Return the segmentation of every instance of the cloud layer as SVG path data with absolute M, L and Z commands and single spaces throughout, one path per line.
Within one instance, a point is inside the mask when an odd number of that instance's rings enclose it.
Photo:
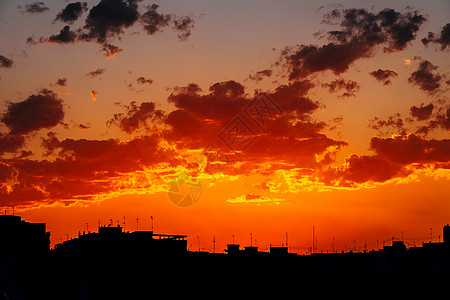
M 113 44 L 113 40 L 118 40 L 125 32 L 125 30 L 137 24 L 141 24 L 143 29 L 148 35 L 152 35 L 168 27 L 176 32 L 179 40 L 185 40 L 190 36 L 195 22 L 193 18 L 188 16 L 179 16 L 172 14 L 162 14 L 157 11 L 159 6 L 155 4 L 146 7 L 142 14 L 139 10 L 139 4 L 140 0 L 101 0 L 89 10 L 85 2 L 78 2 L 70 3 L 56 15 L 54 22 L 59 21 L 70 24 L 63 27 L 59 32 L 48 37 L 40 37 L 37 43 L 47 43 L 72 44 L 78 42 L 94 42 L 99 44 L 104 52 L 105 56 L 109 58 L 123 51 L 119 47 Z M 83 25 L 73 31 L 69 25 L 71 25 L 81 17 L 83 13 L 89 11 Z M 27 39 L 29 44 L 36 43 L 32 37 Z
M 328 70 L 337 75 L 347 71 L 352 63 L 359 59 L 372 57 L 380 46 L 384 52 L 395 52 L 404 50 L 410 42 L 414 40 L 421 25 L 427 19 L 416 11 L 398 12 L 392 9 L 385 9 L 377 13 L 373 13 L 363 9 L 336 9 L 324 16 L 324 22 L 330 24 L 340 24 L 340 30 L 332 30 L 327 32 L 327 37 L 330 42 L 322 46 L 310 45 L 303 45 L 295 47 L 288 47 L 283 51 L 281 61 L 290 69 L 289 78 L 292 80 L 306 77 L 314 73 Z
M 245 177 L 256 174 L 264 176 L 268 181 L 254 186 L 270 193 L 277 184 L 268 182 L 272 178 L 281 177 L 286 185 L 297 185 L 302 181 L 305 185 L 332 188 L 358 188 L 405 178 L 421 170 L 450 169 L 450 140 L 430 134 L 450 131 L 450 107 L 445 97 L 427 102 L 410 104 L 406 117 L 391 111 L 387 117 L 374 117 L 368 126 L 377 134 L 368 138 L 368 152 L 363 154 L 352 153 L 340 161 L 335 158 L 350 142 L 331 133 L 343 120 L 343 116 L 327 116 L 332 120 L 327 122 L 318 119 L 326 105 L 317 99 L 316 89 L 345 98 L 356 97 L 362 88 L 359 82 L 341 77 L 357 60 L 404 50 L 415 40 L 421 26 L 427 20 L 419 12 L 409 8 L 400 12 L 389 8 L 376 12 L 363 9 L 335 9 L 324 16 L 323 23 L 336 28 L 327 32 L 325 45 L 303 45 L 285 48 L 276 66 L 281 66 L 287 79 L 284 83 L 272 82 L 273 88 L 264 92 L 256 91 L 251 95 L 244 83 L 232 79 L 213 83 L 205 89 L 195 82 L 173 88 L 167 99 L 158 99 L 174 108 L 169 110 L 158 109 L 161 102 L 146 100 L 128 102 L 108 118 L 107 127 L 120 132 L 121 138 L 90 139 L 80 138 L 65 138 L 51 128 L 64 124 L 65 104 L 54 91 L 43 89 L 20 102 L 9 102 L 0 120 L 5 131 L 0 134 L 0 197 L 4 200 L 1 205 L 28 205 L 61 201 L 90 201 L 106 196 L 139 191 L 150 192 L 163 191 L 168 180 L 182 171 L 196 178 L 215 178 L 219 175 L 227 178 Z M 79 42 L 91 42 L 100 45 L 106 57 L 111 57 L 124 51 L 114 44 L 132 27 L 138 24 L 145 34 L 152 35 L 167 29 L 174 31 L 182 41 L 190 36 L 195 21 L 191 17 L 159 12 L 156 4 L 140 8 L 138 0 L 101 0 L 91 8 L 84 2 L 68 3 L 54 18 L 54 23 L 65 23 L 59 33 L 38 39 L 38 43 L 75 44 Z M 446 84 L 446 77 L 437 66 L 425 59 L 419 59 L 417 68 L 410 73 L 407 82 L 425 92 L 425 96 L 436 97 Z M 384 85 L 389 85 L 401 78 L 395 70 L 375 68 L 369 75 Z M 272 198 L 254 193 L 227 200 L 231 203 L 257 203 L 282 201 L 281 196 Z M 446 24 L 440 34 L 429 33 L 422 43 L 440 45 L 442 50 L 448 48 Z M 267 68 L 242 78 L 250 85 L 274 76 L 274 70 Z M 154 80 L 142 75 L 126 85 L 131 90 L 152 85 Z M 32 13 L 48 11 L 43 3 L 23 8 Z M 5 69 L 14 66 L 11 59 L 0 55 L 0 66 Z M 97 79 L 107 69 L 99 68 L 84 74 Z M 67 87 L 68 78 L 62 76 L 51 87 Z M 89 129 L 91 124 L 78 121 L 73 123 L 76 130 Z M 324 73 L 334 76 L 325 83 L 315 75 Z M 41 143 L 29 150 L 26 143 L 33 138 Z M 98 92 L 91 89 L 92 100 L 96 100 Z M 75 30 L 72 24 L 81 24 Z

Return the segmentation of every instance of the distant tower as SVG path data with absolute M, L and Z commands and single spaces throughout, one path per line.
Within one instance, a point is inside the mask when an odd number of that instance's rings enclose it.
M 449 224 L 448 224 L 443 227 L 443 241 L 445 245 L 449 245 L 450 247 L 450 228 Z
M 312 253 L 316 252 L 315 251 L 315 246 L 314 248 L 315 242 L 315 229 L 313 224 L 312 231 Z

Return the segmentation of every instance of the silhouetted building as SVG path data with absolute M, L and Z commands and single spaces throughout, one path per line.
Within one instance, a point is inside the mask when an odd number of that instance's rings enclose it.
M 225 251 L 227 254 L 232 255 L 238 255 L 240 250 L 240 245 L 238 244 L 227 244 L 227 249 Z
M 53 279 L 58 283 L 59 293 L 66 299 L 100 299 L 114 298 L 135 299 L 139 297 L 151 297 L 153 289 L 165 286 L 178 277 L 184 277 L 184 263 L 183 259 L 187 252 L 187 242 L 184 235 L 176 235 L 156 234 L 152 231 L 123 232 L 121 227 L 107 226 L 109 227 L 100 227 L 98 233 L 81 233 L 75 238 L 56 245 L 52 255 L 53 267 L 57 276 Z
M 444 243 L 446 246 L 450 246 L 450 228 L 449 224 L 446 224 L 443 228 L 443 239 Z
M 25 256 L 38 256 L 47 255 L 50 249 L 50 233 L 46 231 L 46 223 L 31 223 L 21 220 L 21 216 L 9 215 L 0 215 L 0 252 L 5 253 L 18 253 Z
M 288 248 L 283 246 L 281 247 L 271 246 L 270 249 L 270 254 L 275 255 L 287 255 L 288 253 Z
M 244 250 L 245 254 L 250 255 L 254 255 L 258 253 L 258 247 L 254 246 L 246 246 L 248 247 L 244 247 Z
M 154 298 L 156 289 L 161 290 L 170 298 L 185 297 L 192 294 L 226 297 L 241 296 L 270 296 L 281 297 L 281 292 L 291 296 L 303 289 L 322 292 L 323 287 L 330 291 L 332 286 L 339 288 L 345 286 L 382 289 L 397 284 L 399 279 L 418 282 L 424 278 L 450 276 L 449 225 L 443 227 L 444 241 L 437 243 L 425 243 L 420 247 L 407 247 L 403 241 L 395 241 L 377 251 L 330 253 L 315 253 L 308 255 L 289 253 L 288 248 L 270 246 L 269 252 L 259 251 L 256 246 L 241 247 L 237 244 L 228 244 L 225 253 L 195 252 L 187 251 L 187 242 L 184 235 L 157 234 L 152 231 L 124 232 L 121 226 L 100 226 L 97 232 L 80 232 L 77 237 L 56 245 L 47 260 L 49 245 L 49 234 L 45 230 L 45 224 L 30 224 L 14 216 L 0 216 L 0 293 L 5 292 L 12 299 L 139 299 Z
M 45 291 L 44 280 L 48 264 L 47 260 L 50 248 L 50 233 L 46 231 L 46 223 L 29 223 L 21 219 L 21 217 L 12 215 L 0 215 L 0 294 L 5 295 L 10 299 L 37 299 Z

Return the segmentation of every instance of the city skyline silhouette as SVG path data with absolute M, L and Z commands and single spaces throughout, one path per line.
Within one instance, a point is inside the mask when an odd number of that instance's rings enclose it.
M 401 297 L 419 287 L 434 287 L 448 272 L 446 225 L 449 221 L 450 145 L 450 25 L 448 0 L 379 0 L 303 1 L 107 0 L 59 1 L 9 0 L 0 2 L 0 209 L 4 243 L 0 261 L 0 299 L 135 299 L 163 297 L 257 297 L 292 298 L 341 295 L 365 297 L 384 292 Z

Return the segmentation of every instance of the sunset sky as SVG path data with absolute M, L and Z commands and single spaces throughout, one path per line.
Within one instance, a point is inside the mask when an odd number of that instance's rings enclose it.
M 305 253 L 313 246 L 312 229 L 314 225 L 317 251 L 331 251 L 334 238 L 336 250 L 373 249 L 403 236 L 408 245 L 441 238 L 443 225 L 450 222 L 450 2 L 446 0 L 421 1 L 259 1 L 177 0 L 155 1 L 138 0 L 48 1 L 0 1 L 0 208 L 32 222 L 46 222 L 53 244 L 78 236 L 78 231 L 96 231 L 99 224 L 125 225 L 126 231 L 151 230 L 151 216 L 155 232 L 187 235 L 189 250 L 206 249 L 220 251 L 233 241 L 247 247 L 250 243 L 263 249 L 288 242 L 291 252 Z

